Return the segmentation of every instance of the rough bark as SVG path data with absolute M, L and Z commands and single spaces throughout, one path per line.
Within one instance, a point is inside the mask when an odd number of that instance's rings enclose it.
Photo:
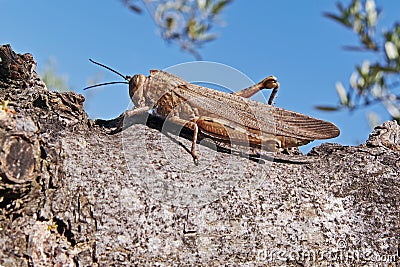
M 373 130 L 367 143 L 357 146 L 345 146 L 327 143 L 315 148 L 307 155 L 285 156 L 279 155 L 273 163 L 269 157 L 256 161 L 237 153 L 216 152 L 211 142 L 201 148 L 200 166 L 195 166 L 184 147 L 190 147 L 186 139 L 161 133 L 156 118 L 149 118 L 147 124 L 134 122 L 121 133 L 110 135 L 105 130 L 116 122 L 90 121 L 83 107 L 84 97 L 73 92 L 61 93 L 49 91 L 35 72 L 36 63 L 30 54 L 20 55 L 13 52 L 9 46 L 1 46 L 0 51 L 0 100 L 10 101 L 0 109 L 0 241 L 0 266 L 86 266 L 177 265 L 276 265 L 307 266 L 337 264 L 353 266 L 378 262 L 394 266 L 399 261 L 400 219 L 400 126 L 393 122 L 387 122 Z

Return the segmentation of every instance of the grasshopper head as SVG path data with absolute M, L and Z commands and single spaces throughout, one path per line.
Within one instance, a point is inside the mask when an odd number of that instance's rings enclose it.
M 129 81 L 129 94 L 136 108 L 137 107 L 141 107 L 145 105 L 144 88 L 145 83 L 147 78 L 145 75 L 141 74 L 137 74 L 130 78 Z

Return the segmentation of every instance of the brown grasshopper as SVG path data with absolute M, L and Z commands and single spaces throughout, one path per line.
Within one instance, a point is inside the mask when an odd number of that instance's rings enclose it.
M 275 97 L 279 87 L 278 79 L 271 75 L 258 83 L 245 89 L 231 94 L 192 84 L 172 74 L 159 70 L 151 70 L 149 77 L 139 73 L 132 77 L 123 75 L 108 67 L 94 61 L 89 61 L 106 68 L 123 77 L 127 81 L 121 82 L 112 82 L 94 85 L 84 88 L 87 89 L 108 84 L 121 83 L 129 83 L 129 95 L 135 106 L 132 110 L 126 111 L 122 116 L 126 118 L 142 115 L 151 111 L 163 119 L 181 127 L 187 127 L 193 131 L 191 154 L 197 165 L 198 159 L 196 148 L 197 140 L 199 132 L 212 139 L 219 142 L 259 148 L 268 151 L 274 151 L 284 148 L 298 147 L 317 139 L 327 139 L 337 137 L 341 132 L 334 124 L 302 114 L 272 106 Z M 248 98 L 263 89 L 273 89 L 267 105 Z M 116 131 L 123 129 L 121 122 Z

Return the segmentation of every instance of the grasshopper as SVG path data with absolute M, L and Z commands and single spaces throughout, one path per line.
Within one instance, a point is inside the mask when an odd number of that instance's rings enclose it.
M 299 113 L 276 107 L 272 105 L 280 84 L 275 76 L 269 76 L 258 83 L 242 90 L 231 94 L 192 84 L 170 73 L 159 70 L 150 70 L 150 75 L 137 74 L 132 77 L 123 75 L 108 67 L 90 59 L 92 63 L 99 65 L 123 77 L 126 81 L 103 83 L 83 88 L 87 89 L 108 84 L 123 83 L 129 84 L 129 94 L 134 105 L 134 109 L 126 111 L 121 117 L 125 118 L 138 116 L 150 112 L 159 117 L 178 126 L 191 129 L 193 133 L 191 148 L 190 152 L 196 164 L 198 163 L 198 156 L 196 152 L 196 146 L 199 132 L 213 140 L 229 144 L 234 143 L 243 146 L 248 146 L 270 151 L 301 146 L 317 139 L 327 139 L 337 137 L 341 132 L 334 124 Z M 272 89 L 267 105 L 248 98 L 263 89 Z M 122 129 L 122 122 L 117 127 L 116 133 Z

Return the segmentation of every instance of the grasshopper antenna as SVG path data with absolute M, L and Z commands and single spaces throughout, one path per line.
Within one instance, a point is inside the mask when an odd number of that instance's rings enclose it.
M 115 84 L 121 84 L 121 83 L 125 84 L 129 84 L 127 81 L 129 81 L 131 77 L 129 76 L 125 76 L 120 73 L 117 71 L 105 65 L 95 61 L 91 59 L 89 59 L 89 61 L 95 64 L 107 69 L 120 76 L 126 81 L 120 81 L 108 82 L 94 85 L 83 88 L 83 90 L 87 90 L 88 89 L 97 87 L 106 85 Z
M 117 71 L 105 65 L 95 61 L 91 59 L 88 60 L 93 63 L 109 70 L 122 77 L 123 79 L 128 80 L 132 77 L 129 76 L 125 76 Z
M 102 86 L 106 85 L 115 84 L 121 84 L 121 83 L 125 84 L 129 84 L 128 82 L 124 81 L 116 81 L 112 82 L 108 82 L 94 85 L 83 88 L 83 90 L 87 90 L 88 89 Z

